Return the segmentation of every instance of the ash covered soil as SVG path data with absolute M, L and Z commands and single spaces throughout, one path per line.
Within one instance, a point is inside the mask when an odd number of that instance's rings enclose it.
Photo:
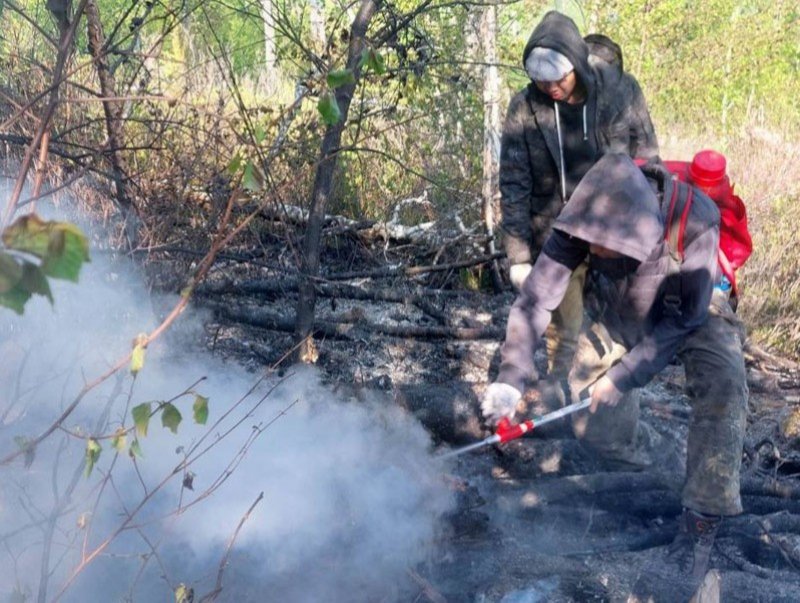
M 675 464 L 640 473 L 605 472 L 573 437 L 567 420 L 543 428 L 527 439 L 457 457 L 443 476 L 455 493 L 458 508 L 442 522 L 442 530 L 427 563 L 408 569 L 408 601 L 530 603 L 538 601 L 625 601 L 646 560 L 666 547 L 676 532 L 680 506 L 681 468 Z M 357 300 L 351 291 L 332 288 L 317 299 L 317 363 L 333 391 L 355 403 L 374 398 L 406 408 L 430 431 L 436 454 L 489 436 L 479 419 L 479 396 L 496 373 L 500 340 L 512 294 L 446 290 L 398 278 L 376 284 L 368 279 L 347 284 L 370 293 Z M 723 523 L 714 551 L 703 601 L 799 601 L 800 593 L 800 367 L 749 344 L 746 350 L 750 395 L 747 438 L 743 452 L 742 485 L 745 513 Z M 210 350 L 260 371 L 266 366 L 285 367 L 285 358 L 292 345 L 292 334 L 281 320 L 292 322 L 296 297 L 291 282 L 240 273 L 233 267 L 200 291 L 199 306 L 207 308 L 206 331 Z M 679 454 L 684 456 L 690 407 L 683 393 L 683 369 L 673 364 L 641 392 L 642 420 L 650 423 Z M 528 397 L 532 414 L 546 410 L 534 393 Z M 376 291 L 390 291 L 403 298 L 388 301 Z

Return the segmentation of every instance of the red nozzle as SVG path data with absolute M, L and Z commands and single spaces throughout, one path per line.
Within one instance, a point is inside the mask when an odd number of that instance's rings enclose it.
M 496 434 L 500 439 L 501 444 L 520 437 L 533 429 L 534 425 L 532 420 L 525 421 L 521 423 L 517 424 L 512 423 L 508 418 L 504 418 L 497 424 Z

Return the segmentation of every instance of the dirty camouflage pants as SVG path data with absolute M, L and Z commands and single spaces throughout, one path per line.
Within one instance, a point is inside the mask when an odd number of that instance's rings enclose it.
M 564 297 L 557 309 L 552 313 L 551 322 L 546 332 L 546 346 L 548 362 L 548 373 L 552 378 L 560 380 L 566 378 L 572 365 L 583 320 L 583 292 L 587 271 L 587 264 L 583 263 L 574 270 Z
M 742 513 L 739 476 L 745 427 L 748 391 L 742 349 L 745 331 L 726 301 L 712 303 L 707 322 L 686 338 L 678 352 L 686 377 L 686 392 L 692 408 L 687 443 L 686 476 L 682 496 L 683 506 L 706 514 L 731 515 Z M 574 433 L 585 445 L 615 468 L 642 469 L 656 462 L 659 451 L 652 450 L 653 430 L 639 423 L 638 395 L 636 390 L 625 394 L 616 407 L 601 406 L 595 414 L 582 413 L 573 420 Z M 573 392 L 579 393 L 595 381 L 626 353 L 626 348 L 612 340 L 605 328 L 600 324 L 587 322 L 582 330 L 570 379 Z

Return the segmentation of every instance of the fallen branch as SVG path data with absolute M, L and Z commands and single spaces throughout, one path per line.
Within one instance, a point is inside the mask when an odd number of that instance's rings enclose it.
M 497 259 L 505 257 L 505 252 L 499 252 L 494 254 L 446 264 L 441 264 L 425 266 L 409 266 L 397 265 L 369 271 L 330 274 L 323 276 L 327 280 L 346 280 L 362 278 L 378 278 L 400 276 L 418 276 L 425 273 L 455 270 L 462 268 L 467 268 L 489 263 Z
M 543 502 L 554 502 L 575 496 L 583 496 L 609 492 L 619 493 L 626 492 L 635 492 L 639 493 L 650 490 L 673 490 L 680 481 L 670 475 L 647 472 L 598 472 L 585 475 L 577 475 L 547 479 L 537 478 L 535 483 L 524 488 L 525 494 L 533 495 Z
M 715 543 L 716 548 L 730 561 L 742 571 L 771 581 L 799 584 L 798 576 L 795 572 L 784 570 L 776 570 L 770 569 L 752 562 L 747 558 L 738 545 L 738 541 L 728 538 L 718 538 Z
M 388 287 L 370 288 L 359 285 L 352 285 L 335 282 L 326 282 L 321 278 L 316 285 L 318 295 L 325 297 L 379 301 L 408 304 L 413 304 L 420 300 L 429 300 L 443 298 L 473 298 L 477 301 L 485 298 L 485 293 L 468 290 L 458 290 L 427 288 L 404 284 L 402 290 L 393 286 Z M 292 293 L 298 290 L 299 282 L 296 277 L 288 276 L 284 278 L 272 278 L 243 281 L 222 280 L 204 283 L 196 290 L 197 296 L 211 296 L 227 294 L 257 296 L 261 299 L 278 299 L 284 297 L 286 293 Z M 201 253 L 177 248 L 159 248 L 153 250 L 187 253 L 194 255 L 202 255 Z M 243 256 L 234 256 L 239 261 L 246 262 L 252 261 Z M 220 259 L 231 258 L 231 254 L 219 254 Z
M 371 333 L 379 333 L 393 337 L 423 339 L 479 340 L 484 339 L 499 340 L 503 335 L 503 330 L 497 327 L 467 328 L 438 326 L 397 325 L 379 324 L 360 319 L 356 322 L 336 322 L 332 320 L 324 321 L 317 318 L 312 325 L 315 336 L 352 340 L 361 339 Z M 217 316 L 222 319 L 267 329 L 285 332 L 294 332 L 295 322 L 294 316 L 279 315 L 260 308 L 232 307 L 228 304 L 210 304 Z
M 794 514 L 784 510 L 770 514 L 754 517 L 751 515 L 743 515 L 727 518 L 721 525 L 720 534 L 723 535 L 734 532 L 743 532 L 754 537 L 758 537 L 765 528 L 774 533 L 795 533 L 800 534 L 800 515 Z
M 775 497 L 789 500 L 800 501 L 800 487 L 787 481 L 783 481 L 768 477 L 761 478 L 746 476 L 742 479 L 741 486 L 741 494 L 746 495 L 770 497 Z
M 318 296 L 335 299 L 339 298 L 413 305 L 443 324 L 448 324 L 448 318 L 442 309 L 436 307 L 431 300 L 437 297 L 437 291 L 429 290 L 426 294 L 407 293 L 395 288 L 365 289 L 354 285 L 317 283 L 316 288 Z M 296 278 L 281 280 L 272 279 L 266 280 L 250 281 L 236 285 L 232 283 L 208 283 L 198 291 L 198 295 L 210 295 L 224 293 L 238 293 L 257 296 L 261 299 L 271 299 L 282 298 L 288 293 L 298 292 L 299 284 Z
M 800 372 L 800 364 L 789 359 L 780 357 L 775 355 L 753 343 L 752 341 L 748 340 L 744 347 L 745 358 L 764 366 L 765 368 L 774 370 L 775 367 L 785 370 Z

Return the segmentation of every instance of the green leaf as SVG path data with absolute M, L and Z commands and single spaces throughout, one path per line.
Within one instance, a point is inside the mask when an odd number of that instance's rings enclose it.
M 371 48 L 365 48 L 362 52 L 360 63 L 361 67 L 370 70 L 379 75 L 383 74 L 386 70 L 385 61 L 382 55 L 381 55 L 375 50 Z
M 247 190 L 253 192 L 257 192 L 261 190 L 263 181 L 259 170 L 252 161 L 248 161 L 245 165 L 242 181 L 242 186 Z
M 196 395 L 193 407 L 193 414 L 194 420 L 197 424 L 204 425 L 206 424 L 208 416 L 208 405 L 209 399 L 200 395 Z
M 325 124 L 330 126 L 338 123 L 341 118 L 341 111 L 335 97 L 332 93 L 329 93 L 319 99 L 317 107 Z
M 170 403 L 165 403 L 162 408 L 162 425 L 170 429 L 173 433 L 177 433 L 178 427 L 182 420 L 182 416 L 176 407 Z
M 257 122 L 254 127 L 254 132 L 253 132 L 256 144 L 261 144 L 265 140 L 266 136 L 266 132 L 262 124 Z
M 122 453 L 126 447 L 127 441 L 127 437 L 125 428 L 118 428 L 111 440 L 111 445 L 118 453 Z
M 19 286 L 24 290 L 32 294 L 38 294 L 47 297 L 50 302 L 53 303 L 53 299 L 50 287 L 46 277 L 42 269 L 34 264 L 27 261 L 23 263 L 23 274 Z
M 84 262 L 89 261 L 88 240 L 79 228 L 72 224 L 64 222 L 44 221 L 34 214 L 29 214 L 18 219 L 2 233 L 2 241 L 10 248 L 29 253 L 41 259 L 43 272 L 48 276 L 77 282 L 80 269 Z
M 30 299 L 31 294 L 20 287 L 15 287 L 15 288 L 5 293 L 0 293 L 0 305 L 8 307 L 20 315 L 24 313 L 24 304 Z
M 21 265 L 14 260 L 10 255 L 0 253 L 0 304 L 10 308 L 19 314 L 23 314 L 24 306 L 34 293 L 45 296 L 52 304 L 53 300 L 49 284 L 41 268 L 29 261 L 23 261 Z M 13 263 L 14 268 L 7 260 Z
M 134 340 L 134 348 L 131 355 L 130 370 L 131 374 L 135 376 L 140 372 L 143 367 L 145 360 L 146 346 L 147 338 L 146 334 L 141 334 Z
M 85 458 L 85 477 L 89 476 L 102 451 L 102 447 L 96 439 L 90 438 L 87 442 Z
M 237 174 L 240 168 L 242 163 L 242 159 L 241 154 L 237 152 L 228 164 L 227 169 L 228 173 L 233 176 L 233 175 Z
M 49 243 L 49 235 L 47 227 L 47 223 L 34 214 L 29 214 L 18 219 L 3 232 L 2 237 L 3 242 L 9 247 L 18 250 L 28 252 L 37 257 L 43 258 L 47 255 Z
M 143 403 L 136 406 L 132 409 L 132 414 L 137 436 L 144 437 L 147 435 L 147 431 L 151 414 L 151 405 L 148 401 L 147 403 Z
M 42 264 L 42 269 L 45 274 L 51 277 L 77 282 L 79 277 L 79 273 L 83 263 L 89 260 L 88 249 L 88 242 L 84 235 L 75 227 L 69 224 L 64 224 L 53 230 L 48 254 Z
M 355 77 L 352 71 L 348 69 L 338 70 L 329 72 L 327 76 L 327 84 L 332 89 L 336 89 L 342 86 L 355 83 Z
M 22 278 L 23 270 L 19 262 L 11 255 L 0 251 L 0 293 L 5 293 L 13 289 L 19 282 Z
M 141 449 L 140 444 L 138 439 L 134 439 L 131 444 L 129 451 L 129 455 L 132 459 L 136 457 L 141 458 L 143 455 Z

